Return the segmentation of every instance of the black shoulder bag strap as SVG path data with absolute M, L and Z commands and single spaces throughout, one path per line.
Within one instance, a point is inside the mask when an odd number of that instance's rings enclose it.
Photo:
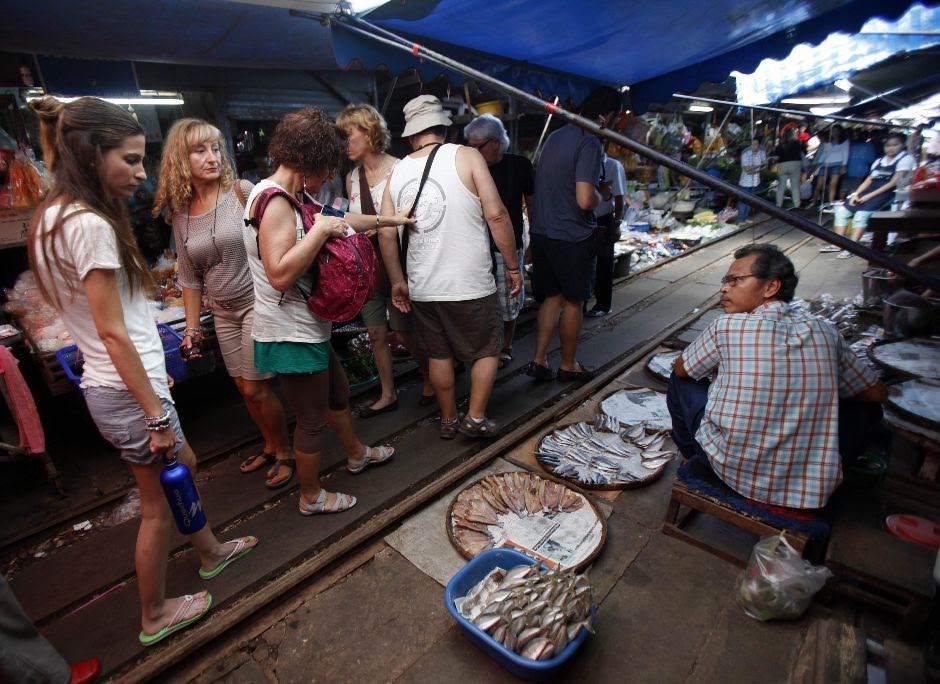
M 412 207 L 407 215 L 409 218 L 414 217 L 422 191 L 428 178 L 434 158 L 443 145 L 443 143 L 438 143 L 431 152 L 428 157 Z M 409 242 L 410 226 L 405 226 L 400 241 L 400 257 L 402 273 L 407 275 L 407 255 Z
M 360 165 L 358 174 L 360 195 L 360 213 L 364 215 L 376 215 L 374 201 L 371 195 L 371 191 L 366 176 L 364 166 Z

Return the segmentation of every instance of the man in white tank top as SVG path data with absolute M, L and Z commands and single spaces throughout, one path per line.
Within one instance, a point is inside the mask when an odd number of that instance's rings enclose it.
M 415 335 L 419 345 L 429 356 L 430 377 L 441 411 L 441 438 L 453 439 L 458 431 L 471 437 L 493 437 L 497 426 L 486 418 L 486 408 L 496 376 L 503 327 L 498 305 L 489 240 L 490 233 L 506 264 L 507 286 L 513 296 L 521 290 L 522 280 L 511 223 L 482 155 L 472 148 L 444 143 L 447 128 L 452 123 L 437 97 L 424 95 L 411 100 L 404 108 L 406 125 L 403 133 L 415 151 L 397 164 L 383 194 L 382 211 L 396 206 L 408 214 L 418 197 L 415 225 L 411 227 L 405 252 L 407 279 L 402 269 L 397 229 L 381 229 L 379 242 L 389 278 L 393 304 L 403 312 L 414 311 Z M 472 364 L 470 401 L 467 416 L 458 416 L 454 392 L 454 358 Z M 436 151 L 426 183 L 417 195 L 425 168 L 433 151 Z

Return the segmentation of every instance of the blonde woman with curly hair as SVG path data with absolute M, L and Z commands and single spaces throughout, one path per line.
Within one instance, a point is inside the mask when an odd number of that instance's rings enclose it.
M 167 135 L 161 160 L 160 179 L 154 206 L 154 215 L 166 209 L 171 217 L 179 263 L 179 282 L 182 287 L 186 318 L 186 329 L 183 342 L 184 352 L 191 359 L 199 357 L 202 334 L 200 315 L 204 290 L 211 303 L 217 337 L 227 370 L 232 377 L 264 439 L 263 451 L 244 460 L 240 467 L 242 473 L 252 473 L 268 466 L 266 485 L 273 489 L 286 485 L 293 476 L 294 464 L 291 460 L 284 408 L 267 381 L 274 374 L 261 372 L 255 367 L 251 337 L 254 306 L 254 291 L 242 234 L 242 214 L 246 198 L 253 188 L 250 182 L 237 180 L 218 129 L 203 120 L 188 118 L 176 122 Z
M 350 202 L 350 211 L 370 215 L 379 213 L 381 198 L 393 169 L 399 160 L 385 152 L 390 143 L 390 136 L 385 120 L 377 110 L 368 104 L 348 105 L 336 119 L 337 126 L 347 135 L 347 156 L 356 165 L 346 176 L 346 189 Z M 388 343 L 388 327 L 394 330 L 413 356 L 418 360 L 411 330 L 410 315 L 403 313 L 390 304 L 390 289 L 382 258 L 379 258 L 380 269 L 373 294 L 363 307 L 361 316 L 369 334 L 381 387 L 381 395 L 373 404 L 358 413 L 362 419 L 397 409 L 397 393 L 394 381 L 393 363 Z M 430 404 L 434 397 L 426 372 L 422 371 L 425 381 L 421 401 L 422 405 Z M 381 255 L 376 237 L 372 237 L 373 243 L 377 254 Z

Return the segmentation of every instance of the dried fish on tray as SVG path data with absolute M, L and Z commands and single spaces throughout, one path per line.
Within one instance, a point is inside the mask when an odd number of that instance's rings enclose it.
M 646 367 L 647 371 L 657 378 L 666 382 L 668 381 L 676 361 L 682 353 L 681 351 L 668 351 L 655 354 L 647 361 Z
M 548 660 L 561 653 L 578 635 L 582 629 L 592 633 L 591 614 L 594 605 L 593 592 L 586 576 L 524 564 L 506 570 L 497 566 L 462 597 L 454 599 L 454 605 L 460 615 L 509 650 L 531 660 Z
M 667 435 L 661 432 L 648 432 L 642 425 L 628 426 L 622 431 L 613 433 L 599 431 L 589 423 L 581 422 L 557 429 L 543 437 L 539 443 L 535 455 L 541 466 L 554 474 L 586 488 L 613 490 L 638 487 L 649 483 L 661 476 L 667 463 L 675 456 L 675 452 L 663 449 Z
M 448 511 L 447 529 L 450 540 L 462 555 L 472 559 L 487 549 L 503 546 L 517 548 L 551 566 L 571 568 L 586 564 L 599 552 L 606 534 L 606 522 L 596 507 L 583 495 L 556 481 L 524 470 L 486 476 L 470 485 L 456 496 Z
M 601 401 L 599 409 L 600 413 L 616 418 L 620 423 L 628 425 L 643 425 L 646 429 L 664 431 L 671 429 L 671 418 L 667 407 L 665 394 L 648 389 L 622 389 L 614 392 Z

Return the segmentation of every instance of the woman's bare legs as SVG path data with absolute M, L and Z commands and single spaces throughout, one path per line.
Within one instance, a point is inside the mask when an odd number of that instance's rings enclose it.
M 836 173 L 830 177 L 829 184 L 829 203 L 831 204 L 836 201 L 839 185 L 841 177 L 841 174 Z
M 168 625 L 183 601 L 182 597 L 165 598 L 166 572 L 170 542 L 171 514 L 160 484 L 162 462 L 159 460 L 151 465 L 131 465 L 141 496 L 141 521 L 135 549 L 135 564 L 141 608 L 141 627 L 145 634 L 155 634 Z M 207 523 L 202 529 L 188 537 L 200 557 L 201 567 L 205 570 L 210 570 L 227 557 L 231 549 L 230 545 L 220 543 Z M 205 609 L 207 599 L 204 592 L 199 592 L 182 619 L 194 617 Z M 194 472 L 196 460 L 191 449 L 185 444 L 177 458 Z
M 380 396 L 370 408 L 376 410 L 383 408 L 393 403 L 397 398 L 394 380 L 393 362 L 388 344 L 387 325 L 371 326 L 367 327 L 382 391 Z
M 264 440 L 263 451 L 280 459 L 287 458 L 290 453 L 285 411 L 277 394 L 272 390 L 269 382 L 265 380 L 250 380 L 242 378 L 233 378 L 236 385 L 245 402 L 246 407 L 253 421 L 259 429 Z

